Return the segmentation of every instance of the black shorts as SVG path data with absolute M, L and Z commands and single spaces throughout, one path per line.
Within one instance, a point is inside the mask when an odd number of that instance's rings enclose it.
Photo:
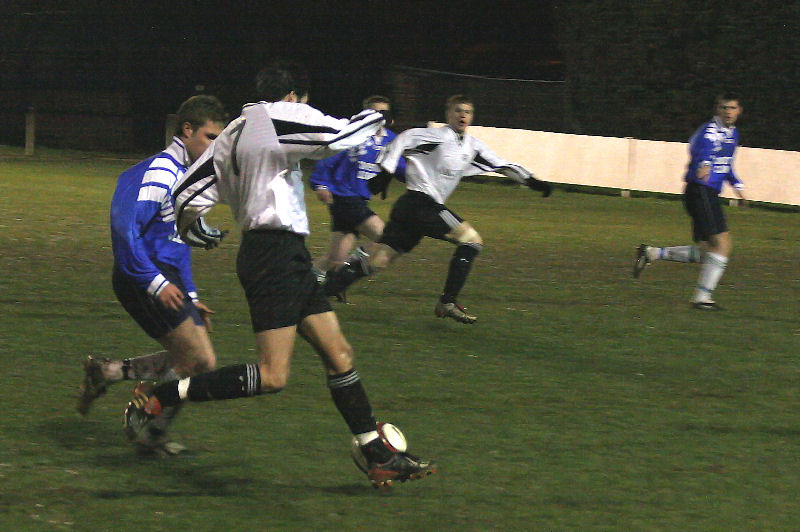
M 112 273 L 112 284 L 116 297 L 128 313 L 149 336 L 155 339 L 160 339 L 183 323 L 187 317 L 191 317 L 196 325 L 200 325 L 204 323 L 196 307 L 189 297 L 176 267 L 162 263 L 154 263 L 169 282 L 174 284 L 184 293 L 184 303 L 182 308 L 177 311 L 165 308 L 154 298 L 141 288 L 115 264 Z
M 726 220 L 719 200 L 718 193 L 712 188 L 693 182 L 688 182 L 685 187 L 683 200 L 686 210 L 692 219 L 693 238 L 695 242 L 704 241 L 709 241 L 712 236 L 728 231 Z
M 333 195 L 333 203 L 328 205 L 332 222 L 332 226 L 331 230 L 337 232 L 359 234 L 356 228 L 369 218 L 376 214 L 369 208 L 367 200 L 359 196 L 341 196 Z
M 404 253 L 411 251 L 420 241 L 423 236 L 446 240 L 444 236 L 453 231 L 463 222 L 462 218 L 442 204 L 438 203 L 425 193 L 414 191 L 408 191 L 397 200 L 392 209 L 380 241 L 397 251 Z
M 237 259 L 237 273 L 248 302 L 253 330 L 257 333 L 262 331 L 297 325 L 307 316 L 332 311 L 331 306 L 311 269 L 312 263 L 303 235 L 281 230 L 250 230 L 243 233 Z

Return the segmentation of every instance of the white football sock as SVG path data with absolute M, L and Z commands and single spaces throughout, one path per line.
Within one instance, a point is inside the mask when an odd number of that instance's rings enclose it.
M 359 445 L 363 446 L 379 437 L 378 431 L 371 431 L 355 435 Z
M 712 294 L 716 287 L 724 272 L 728 262 L 728 258 L 717 253 L 709 252 L 705 254 L 705 259 L 701 268 L 693 301 L 696 302 L 707 302 L 712 300 Z
M 687 263 L 695 263 L 701 261 L 701 255 L 696 245 L 685 245 L 683 246 L 676 246 L 660 248 L 650 248 L 655 250 L 651 256 L 649 250 L 648 250 L 650 261 L 659 259 L 663 260 Z

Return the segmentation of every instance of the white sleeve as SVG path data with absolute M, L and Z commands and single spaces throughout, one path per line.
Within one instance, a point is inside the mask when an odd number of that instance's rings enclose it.
M 177 181 L 173 190 L 176 218 L 176 224 L 180 237 L 184 238 L 192 223 L 212 208 L 219 200 L 217 185 L 217 177 L 214 165 L 214 141 L 196 161 L 187 169 L 182 178 Z
M 415 155 L 423 155 L 428 154 L 435 150 L 442 142 L 442 138 L 438 134 L 437 127 L 432 133 L 431 128 L 414 128 L 405 131 L 397 135 L 395 139 L 385 148 L 384 152 L 378 162 L 383 169 L 390 173 L 395 173 L 401 157 L 407 157 Z
M 311 106 L 286 102 L 268 103 L 268 112 L 275 128 L 277 137 L 291 164 L 303 159 L 324 159 L 338 152 L 360 145 L 377 132 L 385 122 L 381 113 L 371 110 L 365 110 L 348 119 L 338 119 L 324 114 Z
M 532 177 L 532 173 L 520 165 L 508 161 L 498 156 L 487 147 L 484 143 L 473 138 L 476 150 L 475 156 L 470 167 L 464 173 L 465 176 L 478 175 L 489 172 L 498 172 L 511 178 L 520 183 L 525 183 L 528 178 Z
M 395 139 L 387 145 L 377 161 L 382 168 L 386 171 L 393 174 L 396 170 L 400 159 L 405 151 L 410 135 L 410 129 L 397 135 Z

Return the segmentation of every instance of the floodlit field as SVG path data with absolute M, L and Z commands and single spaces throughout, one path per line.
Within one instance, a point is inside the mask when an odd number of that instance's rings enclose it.
M 698 266 L 659 262 L 634 281 L 630 271 L 634 247 L 641 242 L 686 244 L 689 224 L 678 201 L 653 198 L 624 198 L 557 191 L 548 199 L 510 185 L 464 183 L 449 205 L 476 226 L 487 244 L 460 299 L 480 318 L 473 327 L 434 318 L 433 308 L 453 248 L 429 239 L 382 276 L 350 289 L 351 305 L 336 307 L 378 416 L 403 428 L 413 451 L 438 460 L 438 475 L 397 486 L 389 496 L 375 492 L 349 459 L 347 429 L 330 401 L 321 366 L 305 343 L 297 346 L 289 387 L 277 396 L 187 406 L 175 429 L 192 453 L 164 461 L 137 458 L 121 433 L 122 412 L 132 385 L 117 385 L 84 420 L 75 413 L 74 398 L 86 354 L 117 357 L 153 352 L 158 346 L 136 327 L 116 302 L 110 286 L 111 253 L 107 226 L 108 206 L 117 174 L 133 161 L 51 150 L 27 161 L 16 148 L 0 149 L 0 387 L 0 529 L 7 530 L 690 530 L 786 530 L 800 528 L 800 425 L 798 213 L 758 209 L 727 209 L 736 250 L 716 297 L 728 310 L 710 314 L 688 308 Z M 220 364 L 255 361 L 246 305 L 233 269 L 238 240 L 235 231 L 219 250 L 195 252 L 195 274 L 203 298 L 216 312 L 214 340 Z M 313 232 L 308 244 L 317 255 L 327 241 L 327 212 L 309 195 Z M 217 226 L 233 227 L 226 206 L 210 217 Z M 386 215 L 391 202 L 373 201 L 375 210 Z

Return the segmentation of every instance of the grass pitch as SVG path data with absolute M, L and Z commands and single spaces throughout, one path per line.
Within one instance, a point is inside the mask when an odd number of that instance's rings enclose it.
M 651 198 L 631 199 L 556 191 L 548 200 L 519 187 L 464 182 L 448 205 L 476 226 L 486 243 L 460 300 L 480 317 L 474 327 L 434 318 L 433 309 L 453 247 L 430 239 L 384 274 L 350 289 L 351 305 L 335 306 L 378 416 L 403 428 L 412 451 L 437 459 L 441 472 L 424 480 L 398 485 L 389 496 L 376 493 L 349 460 L 347 430 L 330 401 L 320 363 L 307 345 L 298 342 L 289 387 L 277 396 L 188 406 L 174 429 L 192 453 L 164 461 L 136 458 L 121 432 L 122 411 L 133 386 L 121 383 L 99 400 L 86 420 L 75 414 L 74 399 L 85 355 L 130 356 L 158 349 L 117 304 L 110 286 L 111 254 L 107 224 L 108 205 L 118 173 L 134 161 L 50 150 L 28 160 L 18 148 L 0 148 L 0 268 L 0 324 L 0 528 L 7 530 L 689 530 L 784 530 L 800 528 L 800 431 L 798 375 L 798 213 L 756 209 L 727 209 L 736 250 L 716 295 L 726 312 L 696 312 L 688 306 L 698 266 L 657 262 L 634 281 L 630 271 L 634 247 L 642 241 L 666 245 L 688 243 L 689 227 L 679 201 Z M 195 275 L 203 298 L 216 312 L 214 339 L 220 365 L 255 360 L 247 308 L 233 268 L 238 239 L 234 232 L 217 251 L 195 253 Z M 327 240 L 327 213 L 309 194 L 312 252 L 320 254 Z M 232 228 L 230 213 L 222 205 L 210 217 L 216 225 Z M 375 200 L 372 207 L 385 217 L 391 203 Z

